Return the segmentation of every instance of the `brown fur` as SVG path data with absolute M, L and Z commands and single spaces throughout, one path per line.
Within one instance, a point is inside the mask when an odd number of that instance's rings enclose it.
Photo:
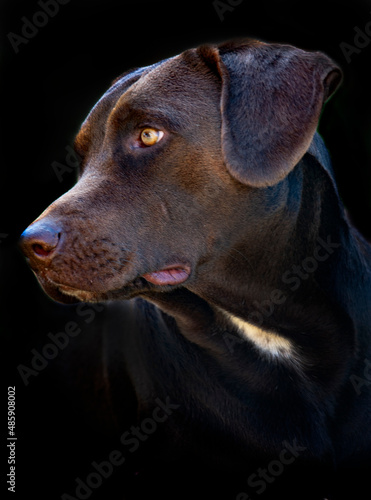
M 24 232 L 22 245 L 31 265 L 48 294 L 60 302 L 142 298 L 159 307 L 132 302 L 143 327 L 139 333 L 125 332 L 121 359 L 127 370 L 142 418 L 151 413 L 151 401 L 160 395 L 170 396 L 182 406 L 173 426 L 166 427 L 171 443 L 174 435 L 186 448 L 225 464 L 230 458 L 243 470 L 258 457 L 277 457 L 284 440 L 297 440 L 304 450 L 300 458 L 318 465 L 370 460 L 369 393 L 357 398 L 348 374 L 362 371 L 362 360 L 370 350 L 369 309 L 371 278 L 364 255 L 371 253 L 369 247 L 347 222 L 324 147 L 315 132 L 322 107 L 341 80 L 341 72 L 327 56 L 287 46 L 252 41 L 193 49 L 149 67 L 136 70 L 117 79 L 87 117 L 76 139 L 76 149 L 82 159 L 78 184 L 56 201 Z M 147 277 L 172 265 L 187 275 L 185 280 L 174 285 L 152 283 Z M 140 132 L 148 126 L 163 131 L 162 141 L 145 148 L 140 140 Z M 292 279 L 292 269 L 316 255 L 321 256 L 314 271 Z M 232 352 L 226 338 L 239 339 Z M 349 428 L 359 429 L 357 436 L 347 439 Z M 272 305 L 273 296 L 285 299 Z

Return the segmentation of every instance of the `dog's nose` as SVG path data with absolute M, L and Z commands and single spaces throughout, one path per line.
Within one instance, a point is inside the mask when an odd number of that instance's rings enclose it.
M 23 232 L 20 238 L 20 246 L 24 254 L 28 257 L 32 259 L 44 260 L 51 257 L 58 245 L 61 236 L 61 232 L 57 225 L 51 222 L 45 222 L 41 220 L 33 223 Z

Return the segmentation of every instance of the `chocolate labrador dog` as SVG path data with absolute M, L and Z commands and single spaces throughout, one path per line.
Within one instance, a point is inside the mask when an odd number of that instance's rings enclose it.
M 81 164 L 77 185 L 50 205 L 23 233 L 20 245 L 45 292 L 60 303 L 111 301 L 115 337 L 120 347 L 115 352 L 115 387 L 129 388 L 135 402 L 136 424 L 120 428 L 121 458 L 137 457 L 135 488 L 123 486 L 123 498 L 212 498 L 246 500 L 252 498 L 342 498 L 342 481 L 346 476 L 354 494 L 371 462 L 371 247 L 348 220 L 339 196 L 329 156 L 316 128 L 325 101 L 334 93 L 342 78 L 340 69 L 326 55 L 289 46 L 249 40 L 199 47 L 153 65 L 128 72 L 118 78 L 90 112 L 74 142 Z M 89 476 L 64 498 L 81 498 L 98 486 Z M 93 470 L 98 475 L 121 464 L 117 454 Z M 164 469 L 167 479 L 159 480 Z

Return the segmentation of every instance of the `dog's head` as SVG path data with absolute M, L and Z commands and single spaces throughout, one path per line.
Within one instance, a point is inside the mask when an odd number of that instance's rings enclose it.
M 22 235 L 22 248 L 43 287 L 51 297 L 62 302 L 103 300 L 109 298 L 130 297 L 151 290 L 165 291 L 194 282 L 205 264 L 211 265 L 216 256 L 226 252 L 241 235 L 241 227 L 267 215 L 265 192 L 284 180 L 299 162 L 310 146 L 324 102 L 335 90 L 341 78 L 341 72 L 327 56 L 316 52 L 307 52 L 290 46 L 249 41 L 218 46 L 203 46 L 154 65 L 129 72 L 118 78 L 95 106 L 83 124 L 75 142 L 76 153 L 82 158 L 78 184 L 53 203 Z

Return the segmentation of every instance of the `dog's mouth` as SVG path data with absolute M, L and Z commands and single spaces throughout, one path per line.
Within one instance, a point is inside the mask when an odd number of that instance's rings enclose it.
M 67 304 L 73 304 L 77 302 L 89 302 L 93 301 L 91 297 L 90 300 L 85 296 L 80 298 L 78 292 L 85 293 L 89 293 L 84 291 L 76 289 L 56 283 L 50 279 L 46 277 L 36 273 L 35 274 L 40 284 L 47 295 L 54 300 L 60 303 Z
M 66 303 L 85 302 L 93 302 L 118 299 L 131 298 L 150 289 L 160 287 L 164 287 L 164 291 L 170 289 L 174 286 L 183 284 L 191 276 L 191 267 L 187 264 L 178 264 L 178 263 L 163 267 L 157 270 L 139 275 L 134 279 L 119 288 L 105 291 L 103 290 L 85 289 L 74 284 L 66 284 L 62 282 L 56 282 L 44 273 L 39 273 L 34 271 L 41 285 L 45 291 L 50 297 L 58 302 Z
M 135 280 L 129 284 L 122 288 L 118 289 L 103 291 L 93 291 L 64 284 L 54 282 L 49 279 L 45 279 L 38 277 L 38 279 L 45 292 L 55 301 L 66 304 L 71 304 L 79 302 L 86 302 L 90 303 L 97 302 L 101 302 L 111 300 L 116 300 L 129 299 L 141 293 L 144 288 L 143 284 L 146 280 L 142 279 Z
M 55 286 L 60 293 L 64 296 L 68 296 L 82 302 L 93 302 L 97 300 L 97 293 L 86 290 L 80 289 L 66 285 L 60 284 L 55 284 Z

